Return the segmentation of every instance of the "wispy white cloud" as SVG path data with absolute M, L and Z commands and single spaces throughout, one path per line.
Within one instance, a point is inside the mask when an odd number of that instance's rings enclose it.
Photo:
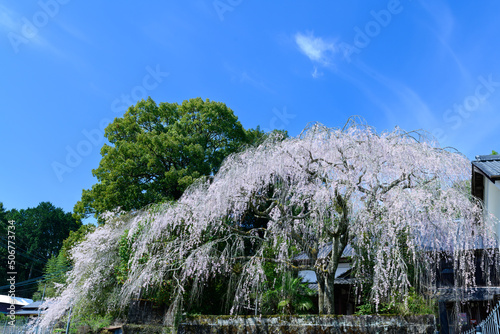
M 14 22 L 16 21 L 12 18 L 15 16 L 15 13 L 11 10 L 3 5 L 0 4 L 0 26 L 3 30 L 8 31 L 10 31 L 15 30 L 19 28 L 19 25 Z
M 266 91 L 274 94 L 274 92 L 264 81 L 261 76 L 255 73 L 249 73 L 248 71 L 244 70 L 237 69 L 232 66 L 228 64 L 224 64 L 226 70 L 230 73 L 232 81 L 238 82 L 250 85 L 260 90 Z
M 304 34 L 299 32 L 300 33 L 295 34 L 295 41 L 302 53 L 304 53 L 310 60 L 323 66 L 332 66 L 333 57 L 337 50 L 335 43 L 326 41 L 323 38 L 314 36 L 313 33 L 308 33 Z
M 437 118 L 435 114 L 421 96 L 413 89 L 402 82 L 391 79 L 376 73 L 372 77 L 376 80 L 392 94 L 396 98 L 393 102 L 394 107 L 393 111 L 397 114 L 392 116 L 399 120 L 399 122 L 403 121 L 402 115 L 404 115 L 405 119 L 414 126 L 430 132 L 438 123 Z
M 26 13 L 22 14 L 4 5 L 0 4 L 0 30 L 4 30 L 14 52 L 16 53 L 23 49 L 31 46 L 32 47 L 42 48 L 58 56 L 64 56 L 63 52 L 58 48 L 50 43 L 47 39 L 43 37 L 46 26 L 52 24 L 57 24 L 54 18 L 57 13 L 47 14 L 41 6 L 35 13 L 42 13 L 47 19 L 42 23 L 33 21 L 34 14 L 28 14 Z M 77 37 L 74 31 L 70 31 L 67 27 L 59 25 L 61 28 L 74 37 Z M 78 37 L 82 38 L 82 34 Z
M 324 73 L 319 71 L 318 70 L 318 69 L 315 65 L 314 70 L 312 73 L 313 78 L 318 78 L 322 76 L 323 76 Z
M 425 2 L 423 1 L 419 3 L 430 15 L 433 19 L 436 31 L 443 39 L 448 40 L 451 36 L 453 32 L 455 25 L 455 19 L 448 3 L 441 1 Z
M 73 25 L 65 21 L 58 21 L 60 22 L 55 22 L 62 30 L 75 39 L 90 45 L 94 43 L 89 39 L 87 35 L 85 35 L 82 31 L 78 29 Z
M 337 75 L 350 82 L 358 88 L 374 106 L 383 112 L 389 123 L 397 124 L 405 128 L 419 128 L 430 132 L 438 123 L 436 116 L 422 97 L 413 89 L 404 83 L 384 75 L 373 68 L 361 62 L 357 62 L 356 67 L 360 72 L 356 75 L 350 75 L 341 71 Z M 362 74 L 362 80 L 358 74 Z M 366 80 L 368 78 L 374 81 Z
M 251 85 L 255 87 L 263 90 L 270 91 L 270 90 L 264 82 L 263 80 L 255 78 L 253 75 L 249 75 L 246 71 L 244 71 L 241 73 L 240 80 L 241 82 L 250 84 Z
M 490 102 L 486 101 L 481 109 L 474 111 L 474 115 L 464 121 L 465 125 L 458 130 L 454 130 L 449 128 L 443 128 L 444 132 L 443 136 L 444 140 L 441 144 L 444 146 L 451 146 L 459 150 L 470 158 L 480 154 L 488 154 L 493 150 L 498 150 L 498 130 L 500 127 L 500 119 L 496 117 L 498 108 L 500 107 L 500 98 L 496 97 Z
M 398 124 L 398 120 L 395 113 L 393 108 L 388 104 L 388 101 L 384 100 L 370 85 L 366 80 L 363 80 L 357 76 L 344 71 L 341 71 L 336 74 L 344 80 L 350 83 L 360 91 L 365 96 L 367 100 L 371 102 L 374 106 L 376 108 L 383 113 L 389 124 Z
M 472 77 L 451 45 L 450 40 L 452 39 L 456 26 L 456 19 L 448 3 L 442 1 L 424 2 L 423 1 L 419 3 L 429 15 L 432 20 L 432 23 L 426 24 L 427 29 L 433 32 L 436 39 L 442 47 L 441 52 L 448 55 L 454 61 L 464 80 L 472 80 L 476 79 Z
M 48 44 L 45 39 L 42 38 L 38 32 L 39 29 L 32 24 L 27 26 L 28 19 L 12 9 L 0 4 L 0 29 L 4 31 L 15 53 L 27 45 L 34 45 L 40 47 L 52 48 Z

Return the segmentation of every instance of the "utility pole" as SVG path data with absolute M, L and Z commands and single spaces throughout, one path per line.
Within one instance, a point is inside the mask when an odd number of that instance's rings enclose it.
M 69 333 L 69 329 L 71 320 L 72 309 L 72 305 L 70 308 L 67 324 L 66 331 L 65 333 L 67 334 Z
M 37 323 L 38 321 L 37 327 L 36 334 L 38 334 L 39 328 L 40 319 L 41 307 L 43 303 L 45 291 L 46 291 L 46 284 L 45 282 L 41 301 L 39 307 L 38 305 L 38 310 Z

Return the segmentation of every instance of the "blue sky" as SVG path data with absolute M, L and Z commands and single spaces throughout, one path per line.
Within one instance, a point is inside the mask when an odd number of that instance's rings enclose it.
M 139 99 L 150 96 L 157 102 L 177 102 L 196 97 L 224 102 L 232 109 L 246 128 L 284 129 L 296 136 L 310 122 L 318 121 L 332 127 L 342 126 L 350 115 L 360 115 L 380 131 L 398 126 L 408 130 L 424 129 L 434 134 L 443 146 L 453 146 L 470 158 L 500 149 L 498 107 L 500 103 L 500 3 L 492 1 L 472 2 L 397 0 L 371 1 L 276 1 L 224 0 L 120 2 L 63 0 L 22 1 L 4 0 L 0 5 L 1 91 L 0 136 L 2 147 L 0 170 L 0 199 L 7 209 L 33 207 L 47 200 L 69 212 L 85 190 L 96 182 L 91 173 L 98 165 L 104 140 L 102 128 Z

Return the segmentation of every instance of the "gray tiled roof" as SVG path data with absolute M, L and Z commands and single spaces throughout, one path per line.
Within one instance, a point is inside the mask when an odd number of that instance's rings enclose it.
M 47 312 L 45 311 L 41 311 L 39 312 L 38 310 L 22 310 L 20 311 L 16 311 L 15 313 L 16 315 L 29 316 L 36 316 L 40 313 L 40 314 L 44 314 Z
M 493 300 L 496 295 L 500 295 L 500 287 L 495 286 L 493 287 L 482 287 L 460 288 L 455 288 L 451 287 L 445 288 L 440 288 L 435 291 L 431 296 L 432 298 L 436 298 L 438 301 L 451 302 L 459 300 L 463 302 L 464 301 L 476 301 Z
M 473 163 L 471 164 L 479 169 L 491 179 L 500 179 L 500 155 L 481 155 L 476 157 L 476 161 L 471 162 Z
M 41 301 L 37 301 L 32 303 L 31 303 L 22 307 L 24 309 L 37 309 L 44 303 Z

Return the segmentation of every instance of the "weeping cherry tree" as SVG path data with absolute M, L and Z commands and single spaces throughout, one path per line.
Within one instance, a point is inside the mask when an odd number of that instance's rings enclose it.
M 74 267 L 69 276 L 69 282 L 58 301 L 53 304 L 43 321 L 48 324 L 64 314 L 72 304 L 81 309 L 103 305 L 112 310 L 124 309 L 133 298 L 168 283 L 172 286 L 173 299 L 165 320 L 171 320 L 181 310 L 187 294 L 194 300 L 202 295 L 204 286 L 213 278 L 219 275 L 230 277 L 227 299 L 232 315 L 242 312 L 245 307 L 257 304 L 262 292 L 268 288 L 263 267 L 268 261 L 277 264 L 276 270 L 286 272 L 295 269 L 307 269 L 316 271 L 319 288 L 319 313 L 334 314 L 334 280 L 340 257 L 348 244 L 356 250 L 352 260 L 353 274 L 360 283 L 371 282 L 371 300 L 376 304 L 406 297 L 412 282 L 408 268 L 409 262 L 421 271 L 429 284 L 435 283 L 434 262 L 437 251 L 452 251 L 458 259 L 455 263 L 456 275 L 463 286 L 474 286 L 473 258 L 462 250 L 473 249 L 478 237 L 490 232 L 481 206 L 459 185 L 470 178 L 470 162 L 461 154 L 440 148 L 420 132 L 405 132 L 398 128 L 390 132 L 379 133 L 358 120 L 351 119 L 342 129 L 328 128 L 320 124 L 312 125 L 296 138 L 269 138 L 264 143 L 228 157 L 216 175 L 192 185 L 177 202 L 155 205 L 140 211 L 108 214 L 106 224 L 100 227 L 73 251 Z M 128 240 L 131 254 L 127 264 L 127 278 L 119 284 L 112 280 L 120 256 L 118 249 L 124 237 Z M 309 265 L 298 265 L 293 258 L 304 253 L 310 258 Z M 317 256 L 321 248 L 331 244 L 332 250 L 326 258 Z M 482 238 L 486 248 L 494 248 L 492 239 Z

